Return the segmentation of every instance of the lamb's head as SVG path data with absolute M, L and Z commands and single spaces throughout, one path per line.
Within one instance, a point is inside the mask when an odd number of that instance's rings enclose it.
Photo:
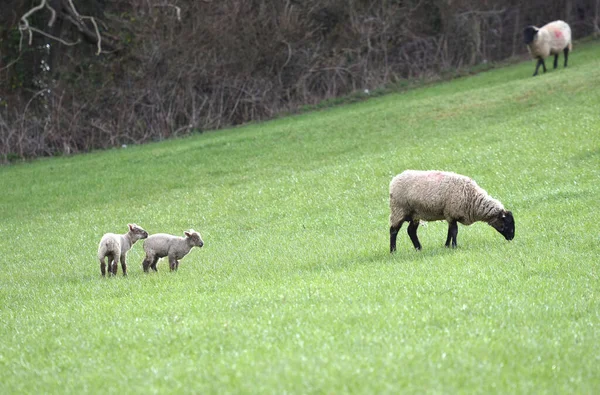
M 524 36 L 524 43 L 527 45 L 531 44 L 535 39 L 535 38 L 539 31 L 539 28 L 538 28 L 534 26 L 528 26 L 523 30 Z
M 134 242 L 141 239 L 146 239 L 148 236 L 148 232 L 143 229 L 143 228 L 136 224 L 128 224 L 129 230 L 130 235 L 131 233 L 131 237 Z
M 505 240 L 512 240 L 514 237 L 515 229 L 515 225 L 513 216 L 511 211 L 502 210 L 495 219 L 488 223 L 493 227 L 507 239 Z
M 204 245 L 203 241 L 200 234 L 192 229 L 189 230 L 184 232 L 185 235 L 188 241 L 192 246 L 201 247 Z

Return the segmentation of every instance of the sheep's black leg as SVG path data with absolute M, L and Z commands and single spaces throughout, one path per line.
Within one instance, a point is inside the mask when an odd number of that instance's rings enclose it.
M 175 258 L 171 258 L 171 257 L 169 258 L 170 270 L 172 271 L 176 270 L 176 262 L 177 262 Z
M 447 239 L 445 245 L 446 247 L 450 247 L 450 243 L 452 243 L 452 248 L 456 248 L 457 246 L 457 238 L 456 240 L 458 230 L 457 221 L 455 220 L 449 223 L 448 234 Z
M 149 259 L 147 257 L 143 260 L 142 264 L 143 268 L 143 271 L 147 273 L 149 271 L 150 263 Z
M 397 250 L 396 249 L 396 245 L 397 235 L 404 221 L 400 221 L 398 225 L 396 226 L 391 226 L 390 229 L 390 253 L 392 253 Z
M 105 276 L 106 272 L 106 264 L 104 258 L 101 260 L 100 261 L 100 268 L 102 276 Z
M 118 264 L 118 260 L 117 259 L 113 259 L 111 267 L 112 271 L 112 275 L 115 276 L 117 275 Z
M 556 69 L 558 64 L 558 54 L 555 54 L 554 59 L 553 68 Z
M 418 239 L 417 234 L 417 229 L 419 225 L 419 221 L 417 220 L 411 220 L 410 224 L 409 224 L 407 232 L 416 250 L 421 250 L 421 245 Z
M 569 49 L 568 47 L 564 49 L 564 56 L 565 60 L 564 61 L 564 67 L 567 67 L 568 59 Z
M 540 65 L 543 67 L 544 74 L 547 71 L 544 60 L 542 58 L 538 58 L 538 62 L 537 62 L 535 71 L 533 75 L 534 76 L 538 75 L 538 72 Z

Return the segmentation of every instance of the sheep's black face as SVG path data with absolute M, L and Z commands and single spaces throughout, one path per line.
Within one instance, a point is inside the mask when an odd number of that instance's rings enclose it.
M 527 45 L 531 44 L 534 40 L 538 32 L 538 29 L 534 26 L 529 26 L 524 29 L 524 43 Z
M 511 211 L 504 211 L 493 221 L 489 224 L 496 229 L 500 233 L 504 236 L 506 240 L 511 240 L 514 238 L 515 228 L 514 218 Z

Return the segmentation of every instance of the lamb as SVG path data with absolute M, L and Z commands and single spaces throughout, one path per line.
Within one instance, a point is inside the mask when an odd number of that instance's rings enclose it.
M 110 233 L 106 233 L 102 238 L 99 244 L 97 256 L 100 262 L 100 267 L 102 276 L 105 276 L 105 271 L 106 267 L 105 258 L 108 257 L 108 269 L 109 275 L 116 275 L 117 273 L 118 262 L 120 258 L 123 274 L 125 276 L 127 275 L 126 254 L 139 239 L 144 239 L 148 237 L 148 233 L 142 228 L 135 224 L 128 224 L 129 229 L 128 233 L 122 235 Z
M 545 74 L 546 70 L 544 59 L 554 53 L 554 69 L 558 68 L 557 67 L 559 52 L 564 51 L 564 67 L 567 67 L 569 53 L 572 49 L 571 34 L 570 26 L 565 22 L 561 20 L 557 20 L 549 23 L 540 28 L 533 26 L 527 26 L 524 30 L 524 41 L 528 48 L 529 53 L 538 61 L 533 76 L 538 75 L 538 70 L 541 65 Z
M 179 260 L 186 256 L 194 246 L 201 248 L 204 244 L 200 234 L 192 229 L 184 232 L 186 237 L 179 237 L 161 233 L 150 236 L 144 243 L 144 249 L 146 256 L 142 264 L 144 272 L 148 272 L 150 267 L 153 271 L 157 271 L 156 265 L 159 258 L 168 257 L 171 271 L 177 271 L 179 264 Z
M 421 220 L 431 221 L 446 220 L 449 224 L 448 233 L 445 246 L 456 248 L 457 244 L 458 222 L 465 225 L 469 225 L 477 221 L 484 221 L 493 227 L 508 240 L 514 239 L 515 226 L 513 215 L 497 200 L 492 198 L 469 177 L 450 172 L 406 170 L 392 179 L 390 186 L 390 252 L 395 252 L 397 235 L 404 221 L 409 221 L 408 234 L 416 250 L 421 250 L 421 245 L 417 236 L 417 229 Z

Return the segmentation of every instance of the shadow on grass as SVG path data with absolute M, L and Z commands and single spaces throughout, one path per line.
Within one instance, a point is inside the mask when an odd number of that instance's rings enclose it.
M 319 263 L 305 267 L 301 270 L 309 272 L 338 272 L 357 269 L 366 266 L 371 266 L 375 267 L 383 265 L 414 267 L 419 267 L 423 265 L 428 265 L 438 258 L 453 256 L 461 250 L 442 247 L 432 247 L 425 250 L 417 251 L 412 248 L 399 250 L 392 254 L 387 249 L 381 248 L 377 250 L 371 249 L 364 249 L 352 252 L 338 259 L 324 263 Z

